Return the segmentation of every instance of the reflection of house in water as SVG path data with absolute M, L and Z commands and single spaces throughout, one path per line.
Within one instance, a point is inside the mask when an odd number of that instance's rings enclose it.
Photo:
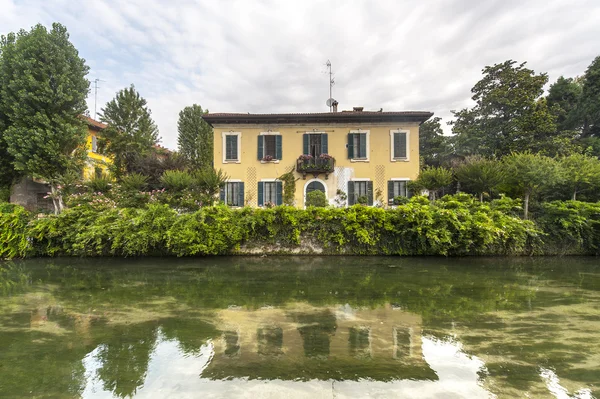
M 421 343 L 422 320 L 419 315 L 405 312 L 388 305 L 373 309 L 354 309 L 347 305 L 316 308 L 305 304 L 296 304 L 283 308 L 264 308 L 256 310 L 238 309 L 229 309 L 218 312 L 219 327 L 224 333 L 214 343 L 215 355 L 201 376 L 215 379 L 237 377 L 268 379 L 349 379 L 368 378 L 385 381 L 396 379 L 437 379 L 436 374 L 423 359 Z

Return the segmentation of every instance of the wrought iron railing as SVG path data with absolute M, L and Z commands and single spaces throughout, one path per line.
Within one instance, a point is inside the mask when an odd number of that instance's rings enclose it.
M 322 154 L 321 156 L 317 157 L 313 157 L 309 155 L 303 155 L 298 158 L 297 163 L 296 171 L 303 175 L 304 180 L 307 174 L 312 174 L 315 178 L 321 173 L 325 174 L 325 179 L 327 179 L 329 173 L 332 173 L 334 170 L 335 162 L 334 158 L 326 154 Z

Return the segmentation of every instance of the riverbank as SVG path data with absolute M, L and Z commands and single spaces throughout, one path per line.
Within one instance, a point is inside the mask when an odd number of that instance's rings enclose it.
M 5 205 L 0 208 L 0 258 L 14 258 L 55 256 L 178 256 L 290 254 L 363 255 L 428 255 L 451 256 L 500 255 L 598 255 L 600 245 L 600 204 L 569 201 L 543 204 L 535 221 L 520 219 L 518 201 L 506 198 L 483 204 L 469 195 L 458 194 L 430 203 L 425 197 L 414 197 L 408 203 L 389 209 L 361 206 L 346 208 L 310 208 L 305 210 L 284 206 L 262 209 L 245 208 L 233 209 L 223 206 L 205 207 L 194 213 L 181 213 L 166 205 L 156 204 L 141 208 L 117 208 L 101 203 L 84 204 L 67 210 L 60 215 L 35 216 L 18 206 Z

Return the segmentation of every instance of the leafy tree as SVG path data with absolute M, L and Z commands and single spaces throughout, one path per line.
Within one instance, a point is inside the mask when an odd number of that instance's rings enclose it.
M 500 162 L 483 158 L 479 156 L 471 156 L 466 158 L 465 162 L 457 166 L 454 170 L 455 175 L 463 190 L 467 192 L 477 194 L 482 202 L 485 193 L 491 193 L 503 180 L 503 172 Z
M 485 67 L 483 71 L 484 76 L 472 89 L 473 99 L 476 103 L 475 107 L 454 112 L 456 119 L 453 123 L 454 141 L 457 153 L 461 155 L 479 154 L 488 157 L 500 157 L 514 151 L 523 151 L 535 145 L 537 150 L 544 150 L 546 145 L 551 144 L 556 131 L 554 116 L 550 113 L 546 103 L 536 100 L 543 94 L 543 88 L 547 81 L 547 74 L 535 74 L 533 70 L 525 68 L 525 63 L 517 65 L 515 61 L 509 60 L 503 63 Z
M 425 165 L 430 166 L 440 166 L 447 157 L 451 153 L 451 149 L 448 138 L 444 136 L 440 122 L 442 118 L 436 117 L 434 119 L 424 122 L 419 129 L 419 151 Z
M 145 99 L 136 91 L 135 87 L 133 85 L 118 92 L 113 100 L 109 101 L 101 111 L 100 120 L 108 124 L 107 128 L 103 130 L 100 144 L 107 152 L 113 156 L 113 173 L 119 178 L 123 175 L 135 158 L 149 154 L 159 139 L 158 134 L 158 129 L 151 117 L 151 112 Z
M 544 188 L 558 183 L 560 179 L 557 167 L 557 162 L 552 158 L 539 154 L 534 154 L 530 152 L 524 152 L 522 153 L 513 153 L 503 158 L 502 162 L 505 173 L 504 185 L 506 191 L 510 192 L 512 190 L 523 196 L 524 204 L 524 218 L 528 219 L 529 206 L 530 198 L 539 192 Z
M 438 192 L 442 189 L 452 184 L 453 180 L 453 176 L 451 171 L 443 167 L 433 167 L 426 167 L 421 171 L 417 180 L 411 183 L 411 191 L 415 192 L 424 189 L 428 190 L 430 198 L 432 201 L 436 199 Z
M 600 161 L 598 158 L 581 154 L 574 154 L 562 158 L 559 163 L 563 177 L 561 187 L 565 192 L 571 193 L 573 201 L 577 199 L 577 194 L 589 192 L 600 187 Z
M 584 76 L 584 80 L 578 112 L 578 116 L 582 123 L 582 136 L 587 137 L 591 136 L 596 137 L 600 137 L 600 56 L 595 58 L 586 71 Z
M 213 131 L 211 126 L 203 120 L 203 115 L 207 114 L 208 110 L 204 111 L 201 106 L 194 104 L 194 105 L 186 107 L 179 113 L 178 130 L 178 146 L 179 152 L 183 158 L 187 160 L 193 169 L 201 169 L 207 167 L 212 167 L 213 161 Z
M 217 170 L 213 168 L 206 168 L 200 170 L 195 173 L 195 176 L 200 192 L 209 205 L 213 204 L 215 199 L 219 193 L 220 189 L 224 187 L 229 177 L 223 170 L 219 169 Z
M 161 177 L 165 171 L 172 170 L 183 170 L 186 166 L 185 160 L 176 153 L 171 153 L 164 155 L 159 154 L 153 147 L 153 150 L 144 155 L 138 154 L 128 157 L 127 170 L 127 174 L 140 174 L 148 177 L 147 183 L 149 189 L 157 189 L 162 188 Z
M 44 179 L 50 183 L 56 213 L 61 212 L 63 205 L 59 182 L 80 169 L 85 155 L 83 145 L 88 131 L 79 116 L 85 111 L 89 82 L 86 78 L 89 69 L 71 42 L 65 27 L 55 22 L 49 31 L 43 26 L 38 24 L 29 31 L 21 30 L 16 34 L 12 33 L 2 38 L 0 46 L 0 108 L 5 124 L 2 137 L 6 149 L 13 158 L 14 167 L 25 174 Z
M 548 105 L 556 117 L 557 126 L 559 130 L 571 130 L 575 128 L 577 107 L 582 93 L 582 78 L 565 78 L 561 76 L 550 86 L 547 98 Z

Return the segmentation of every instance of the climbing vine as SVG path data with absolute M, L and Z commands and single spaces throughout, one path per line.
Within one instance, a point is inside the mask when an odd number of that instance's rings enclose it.
M 291 206 L 295 205 L 294 204 L 295 195 L 296 189 L 296 181 L 298 180 L 294 175 L 295 168 L 293 166 L 289 171 L 280 176 L 278 179 L 283 182 L 283 204 Z

